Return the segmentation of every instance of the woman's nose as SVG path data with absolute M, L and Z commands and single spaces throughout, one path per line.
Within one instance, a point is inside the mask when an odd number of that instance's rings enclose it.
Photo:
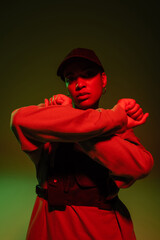
M 76 87 L 75 85 L 76 90 L 79 90 L 85 87 L 86 87 L 86 83 L 85 79 L 83 79 L 80 77 L 78 77 L 76 83 Z

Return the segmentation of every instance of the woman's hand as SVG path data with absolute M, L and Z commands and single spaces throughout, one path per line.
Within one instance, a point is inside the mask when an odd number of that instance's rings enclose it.
M 120 99 L 118 102 L 119 105 L 126 111 L 128 120 L 127 128 L 132 128 L 145 123 L 149 115 L 149 113 L 146 113 L 144 114 L 142 109 L 138 103 L 133 99 L 125 98 L 127 99 Z
M 72 99 L 65 95 L 61 94 L 56 94 L 58 95 L 55 95 L 48 100 L 49 99 L 45 99 L 45 106 L 56 105 L 64 105 L 62 106 L 71 105 L 72 107 Z

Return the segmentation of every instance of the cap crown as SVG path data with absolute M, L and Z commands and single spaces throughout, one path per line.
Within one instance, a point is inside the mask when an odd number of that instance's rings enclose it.
M 57 75 L 61 77 L 63 81 L 64 79 L 63 73 L 64 71 L 65 65 L 71 61 L 73 61 L 75 57 L 76 58 L 83 58 L 88 60 L 96 64 L 104 71 L 104 69 L 99 59 L 96 55 L 94 51 L 89 49 L 83 48 L 77 48 L 75 49 L 74 49 L 67 55 L 59 66 L 57 71 Z

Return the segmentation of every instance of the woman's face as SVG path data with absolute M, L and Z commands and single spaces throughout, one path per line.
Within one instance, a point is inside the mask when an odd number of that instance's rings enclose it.
M 105 73 L 100 73 L 98 69 L 91 62 L 87 61 L 84 59 L 80 59 L 70 63 L 65 67 L 64 74 L 66 86 L 67 87 L 71 97 L 74 102 L 76 108 L 84 109 L 93 108 L 98 108 L 99 101 L 102 94 L 103 88 L 106 86 L 107 82 L 107 78 Z

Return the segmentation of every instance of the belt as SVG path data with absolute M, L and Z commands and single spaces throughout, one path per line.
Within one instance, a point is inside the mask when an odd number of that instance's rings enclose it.
M 52 194 L 49 193 L 48 190 L 43 188 L 39 185 L 37 185 L 36 188 L 36 192 L 38 196 L 39 197 L 44 199 L 48 201 L 49 205 L 55 207 L 64 207 L 68 205 L 87 206 L 92 206 L 100 208 L 100 209 L 113 210 L 115 203 L 118 199 L 118 195 L 113 198 L 109 200 L 102 198 L 98 200 L 97 199 L 97 192 L 96 190 L 96 195 L 93 189 L 88 189 L 86 190 L 78 189 L 77 192 L 78 193 L 75 198 L 75 192 L 70 191 L 70 193 L 66 193 L 62 192 L 61 193 L 57 192 L 55 192 Z M 92 201 L 88 200 L 88 196 L 92 196 L 91 195 L 93 196 Z M 52 195 L 51 197 L 49 196 Z M 84 195 L 84 199 L 83 197 Z

